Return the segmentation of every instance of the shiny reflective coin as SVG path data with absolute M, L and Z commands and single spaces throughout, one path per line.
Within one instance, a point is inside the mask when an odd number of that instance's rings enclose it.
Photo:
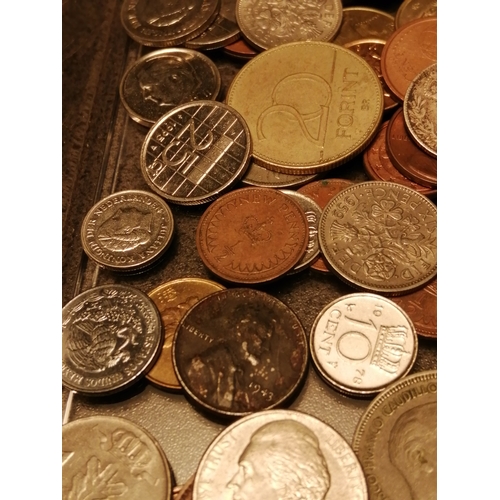
M 283 45 L 259 54 L 244 66 L 233 80 L 227 95 L 227 103 L 237 109 L 247 122 L 252 136 L 254 161 L 272 170 L 293 174 L 308 174 L 321 172 L 342 164 L 361 151 L 372 138 L 381 120 L 383 109 L 383 92 L 377 76 L 368 63 L 348 49 L 330 43 L 314 42 L 300 42 Z
M 125 0 L 122 7 L 121 14 L 122 25 L 129 36 L 139 43 L 147 46 L 160 47 L 169 47 L 180 44 L 201 34 L 214 20 L 219 10 L 221 0 Z
M 398 9 L 395 18 L 395 26 L 398 28 L 411 21 L 424 17 L 433 17 L 437 16 L 437 0 L 405 0 Z
M 81 230 L 82 246 L 87 255 L 97 263 L 109 269 L 119 271 L 136 271 L 148 266 L 161 257 L 171 243 L 174 229 L 174 221 L 172 213 L 165 201 L 153 194 L 145 191 L 129 190 L 115 193 L 106 197 L 91 208 L 84 219 Z
M 142 500 L 146 498 L 152 500 L 171 500 L 172 481 L 167 460 L 157 441 L 143 428 L 124 418 L 105 416 L 93 416 L 68 423 L 62 427 L 62 500 L 91 499 L 107 499 Z
M 246 288 L 235 288 L 214 293 L 197 302 L 183 318 L 175 334 L 173 347 L 175 371 L 189 399 L 206 410 L 221 416 L 239 417 L 253 412 L 275 407 L 288 401 L 297 390 L 306 373 L 308 354 L 305 332 L 297 316 L 284 304 L 272 296 L 262 292 Z
M 143 176 L 150 187 L 161 196 L 174 203 L 184 205 L 194 205 L 209 202 L 228 189 L 243 176 L 248 166 L 251 150 L 251 140 L 249 131 L 244 120 L 238 112 L 223 103 L 209 101 L 199 101 L 185 104 L 177 107 L 161 118 L 152 128 L 146 137 L 142 147 L 140 159 Z
M 422 150 L 435 157 L 437 156 L 437 64 L 433 64 L 417 75 L 408 88 L 404 101 L 403 108 L 405 122 L 408 130 L 411 136 Z
M 312 181 L 318 176 L 318 174 L 302 175 L 295 175 L 272 171 L 251 161 L 250 165 L 241 181 L 243 185 L 261 187 L 280 188 L 301 186 L 302 185 Z
M 247 187 L 233 191 L 222 196 L 210 205 L 200 219 L 197 230 L 196 240 L 198 252 L 204 264 L 215 274 L 227 281 L 244 284 L 264 283 L 277 279 L 292 269 L 303 256 L 307 248 L 309 231 L 306 216 L 297 202 L 275 189 Z
M 64 306 L 62 312 L 62 382 L 68 389 L 90 395 L 106 395 L 127 388 L 142 376 L 156 360 L 163 338 L 160 315 L 151 299 L 141 291 L 126 285 L 110 284 L 90 289 L 80 294 Z
M 164 115 L 178 105 L 190 102 L 194 100 L 215 100 L 218 96 L 221 84 L 221 80 L 218 68 L 209 58 L 197 51 L 180 48 L 169 48 L 148 53 L 138 60 L 127 70 L 121 82 L 120 89 L 120 95 L 122 102 L 132 119 L 143 125 L 150 127 Z
M 437 499 L 437 371 L 426 371 L 409 376 L 399 381 L 377 396 L 366 410 L 357 427 L 353 441 L 353 447 L 362 465 L 366 477 L 370 498 L 380 498 L 404 500 L 426 499 L 433 500 Z
M 223 50 L 225 54 L 237 58 L 237 59 L 248 60 L 254 57 L 258 52 L 251 47 L 242 39 L 241 39 L 233 43 L 225 46 Z
M 396 304 L 390 300 L 378 295 L 365 293 L 358 293 L 341 297 L 327 305 L 316 317 L 311 331 L 310 344 L 313 361 L 320 374 L 327 383 L 339 391 L 356 396 L 369 396 L 381 391 L 398 379 L 406 375 L 412 367 L 416 358 L 418 344 L 415 329 L 408 315 Z
M 362 468 L 353 450 L 337 431 L 311 415 L 291 410 L 274 410 L 258 413 L 241 419 L 226 428 L 212 443 L 201 460 L 195 479 L 193 500 L 235 500 L 266 499 L 297 500 L 301 499 L 318 500 L 368 500 L 368 492 Z
M 338 276 L 354 287 L 362 290 L 388 294 L 399 295 L 421 287 L 431 280 L 437 274 L 437 207 L 423 195 L 409 188 L 394 183 L 372 181 L 357 184 L 344 190 L 332 199 L 323 211 L 318 234 L 321 249 L 329 265 Z
M 288 43 L 304 41 L 314 41 L 327 42 L 333 39 L 340 27 L 342 19 L 342 5 L 340 0 L 330 0 L 309 3 L 301 2 L 275 2 L 267 0 L 237 0 L 236 7 L 236 14 L 237 22 L 245 39 L 253 46 L 260 50 L 265 50 Z
M 181 386 L 175 374 L 172 352 L 172 344 L 175 331 L 185 313 L 198 301 L 211 293 L 224 289 L 224 287 L 212 281 L 200 278 L 182 278 L 164 283 L 148 293 L 159 310 L 165 334 L 163 346 L 160 356 L 146 376 L 149 381 L 165 389 L 180 390 Z

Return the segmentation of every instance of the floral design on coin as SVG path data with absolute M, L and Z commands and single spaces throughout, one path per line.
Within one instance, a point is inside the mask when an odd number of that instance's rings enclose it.
M 412 189 L 393 183 L 372 181 L 358 184 L 344 190 L 332 199 L 324 210 L 320 223 L 319 237 L 320 247 L 328 263 L 337 274 L 348 283 L 361 290 L 398 295 L 420 287 L 432 279 L 437 274 L 437 210 L 435 205 L 425 197 Z
M 251 149 L 251 138 L 247 125 L 239 113 L 225 104 L 211 101 L 199 101 L 178 106 L 161 118 L 152 128 L 144 140 L 140 157 L 142 173 L 149 186 L 162 197 L 174 203 L 185 205 L 194 205 L 209 202 L 228 189 L 242 177 L 248 167 Z

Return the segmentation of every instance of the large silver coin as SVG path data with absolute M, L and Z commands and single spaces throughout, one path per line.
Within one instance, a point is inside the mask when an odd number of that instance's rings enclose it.
M 368 500 L 367 488 L 362 468 L 354 452 L 346 441 L 332 428 L 316 418 L 301 412 L 286 410 L 272 410 L 254 414 L 239 420 L 222 432 L 209 447 L 199 465 L 194 483 L 193 500 Z
M 141 291 L 127 285 L 109 284 L 90 289 L 80 294 L 65 305 L 62 311 L 62 380 L 64 385 L 71 390 L 90 395 L 107 395 L 128 387 L 143 375 L 155 361 L 163 340 L 160 315 L 152 300 Z

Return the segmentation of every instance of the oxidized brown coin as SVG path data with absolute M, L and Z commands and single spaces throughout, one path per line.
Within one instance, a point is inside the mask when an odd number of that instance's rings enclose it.
M 244 176 L 241 180 L 241 183 L 247 186 L 265 187 L 274 188 L 281 188 L 301 186 L 312 181 L 318 177 L 318 174 L 302 175 L 295 175 L 272 171 L 253 162 L 251 162 Z
M 437 371 L 426 371 L 411 375 L 399 381 L 377 396 L 366 410 L 357 427 L 353 440 L 353 447 L 362 465 L 368 486 L 370 499 L 383 499 L 412 500 L 419 499 L 436 500 L 437 496 Z
M 403 110 L 400 109 L 395 112 L 388 125 L 386 142 L 387 154 L 395 167 L 405 176 L 419 184 L 431 188 L 436 188 L 437 184 L 437 160 L 419 148 L 408 134 L 405 124 Z
M 412 21 L 397 29 L 387 41 L 382 53 L 381 62 L 381 71 L 387 86 L 400 102 L 403 102 L 407 90 L 410 84 L 421 71 L 437 61 L 437 18 L 428 17 Z
M 248 45 L 245 40 L 241 39 L 237 41 L 224 47 L 223 51 L 227 54 L 238 59 L 248 60 L 254 57 L 258 52 Z
M 427 196 L 436 194 L 436 190 L 419 184 L 404 176 L 396 167 L 389 155 L 387 150 L 390 146 L 388 132 L 392 119 L 383 123 L 377 135 L 370 145 L 365 151 L 363 155 L 363 163 L 366 171 L 370 178 L 374 180 L 394 182 L 411 188 L 422 194 Z M 397 115 L 401 116 L 401 124 L 404 130 L 404 124 L 400 111 L 396 111 L 393 116 L 393 120 Z M 398 143 L 402 134 L 395 134 L 393 137 Z M 419 153 L 424 153 L 414 145 L 411 146 L 418 149 Z M 404 137 L 408 140 L 406 133 L 404 131 Z
M 396 29 L 409 22 L 424 17 L 433 17 L 437 16 L 437 0 L 405 0 L 398 9 L 395 18 L 395 25 Z
M 172 352 L 172 342 L 177 327 L 185 313 L 198 301 L 211 293 L 224 289 L 222 285 L 212 281 L 200 278 L 182 278 L 167 282 L 150 291 L 148 295 L 153 301 L 159 310 L 165 335 L 162 351 L 157 361 L 145 376 L 149 381 L 165 389 L 180 390 L 181 386 L 175 374 Z
M 357 184 L 344 190 L 332 199 L 323 211 L 318 234 L 321 249 L 328 263 L 337 275 L 353 287 L 366 291 L 396 295 L 407 293 L 423 286 L 437 274 L 437 208 L 428 198 L 413 190 L 395 183 L 371 181 Z
M 210 205 L 200 219 L 197 230 L 196 241 L 199 254 L 205 265 L 214 273 L 225 280 L 236 283 L 249 284 L 262 283 L 274 280 L 291 270 L 304 255 L 308 242 L 308 224 L 302 209 L 294 200 L 282 193 L 273 189 L 248 187 L 232 191 L 222 196 Z
M 179 491 L 175 494 L 174 495 L 173 500 L 192 500 L 193 498 L 193 494 L 194 480 L 195 476 L 194 475 L 189 478 L 189 479 L 183 486 L 179 488 Z
M 175 368 L 178 377 L 189 398 L 206 410 L 222 416 L 238 417 L 284 404 L 296 391 L 306 372 L 308 353 L 305 332 L 297 316 L 284 304 L 274 297 L 263 292 L 245 288 L 235 288 L 213 293 L 196 303 L 183 318 L 175 334 L 173 348 Z

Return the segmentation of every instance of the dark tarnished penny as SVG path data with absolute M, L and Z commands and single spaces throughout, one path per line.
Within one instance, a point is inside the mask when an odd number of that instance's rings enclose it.
M 206 410 L 221 416 L 239 417 L 253 412 L 276 407 L 285 403 L 297 390 L 306 373 L 308 350 L 305 332 L 297 316 L 284 304 L 272 296 L 263 292 L 245 288 L 235 288 L 213 293 L 196 303 L 183 318 L 175 334 L 173 347 L 175 371 L 189 398 Z
M 272 171 L 253 162 L 251 162 L 244 176 L 241 180 L 241 183 L 247 186 L 265 187 L 274 188 L 281 188 L 301 186 L 317 178 L 319 174 L 301 175 L 295 175 Z
M 223 51 L 227 54 L 238 59 L 247 60 L 252 59 L 258 52 L 247 44 L 245 40 L 241 39 L 237 41 L 224 47 Z
M 184 104 L 175 108 L 161 118 L 151 129 L 143 142 L 140 159 L 142 173 L 149 186 L 162 197 L 174 203 L 185 205 L 194 205 L 209 202 L 236 183 L 244 174 L 248 166 L 251 150 L 251 139 L 249 130 L 244 120 L 238 112 L 223 103 L 211 101 L 200 101 Z
M 386 121 L 382 125 L 377 135 L 373 141 L 363 154 L 363 163 L 366 171 L 371 179 L 379 181 L 387 181 L 397 183 L 411 188 L 424 195 L 428 196 L 436 194 L 436 190 L 419 184 L 406 177 L 396 168 L 387 151 L 388 144 L 388 129 L 390 122 Z M 400 112 L 396 111 L 393 118 Z
M 176 106 L 196 100 L 215 100 L 220 92 L 221 80 L 218 68 L 208 57 L 197 51 L 183 48 L 168 48 L 148 53 L 138 60 L 129 68 L 122 79 L 120 87 L 120 95 L 122 102 L 132 119 L 143 125 L 150 127 L 164 115 Z
M 156 360 L 163 338 L 160 315 L 152 300 L 141 291 L 129 286 L 117 284 L 109 284 L 90 289 L 80 294 L 62 308 L 62 382 L 68 389 L 88 395 L 107 395 L 126 388 L 142 377 Z
M 409 22 L 422 17 L 433 17 L 437 16 L 437 0 L 404 0 L 398 9 L 395 18 L 395 25 L 396 29 Z
M 308 225 L 304 212 L 297 202 L 277 190 L 266 188 L 247 187 L 227 193 L 211 204 L 200 219 L 197 230 L 196 241 L 199 254 L 205 265 L 215 274 L 227 281 L 244 284 L 252 284 L 268 282 L 276 279 L 288 272 L 296 265 L 305 253 L 308 243 Z
M 386 141 L 387 154 L 395 167 L 405 176 L 419 184 L 431 188 L 436 188 L 437 184 L 437 160 L 418 147 L 413 140 L 408 134 L 405 124 L 403 109 L 399 109 L 394 114 L 389 122 Z

